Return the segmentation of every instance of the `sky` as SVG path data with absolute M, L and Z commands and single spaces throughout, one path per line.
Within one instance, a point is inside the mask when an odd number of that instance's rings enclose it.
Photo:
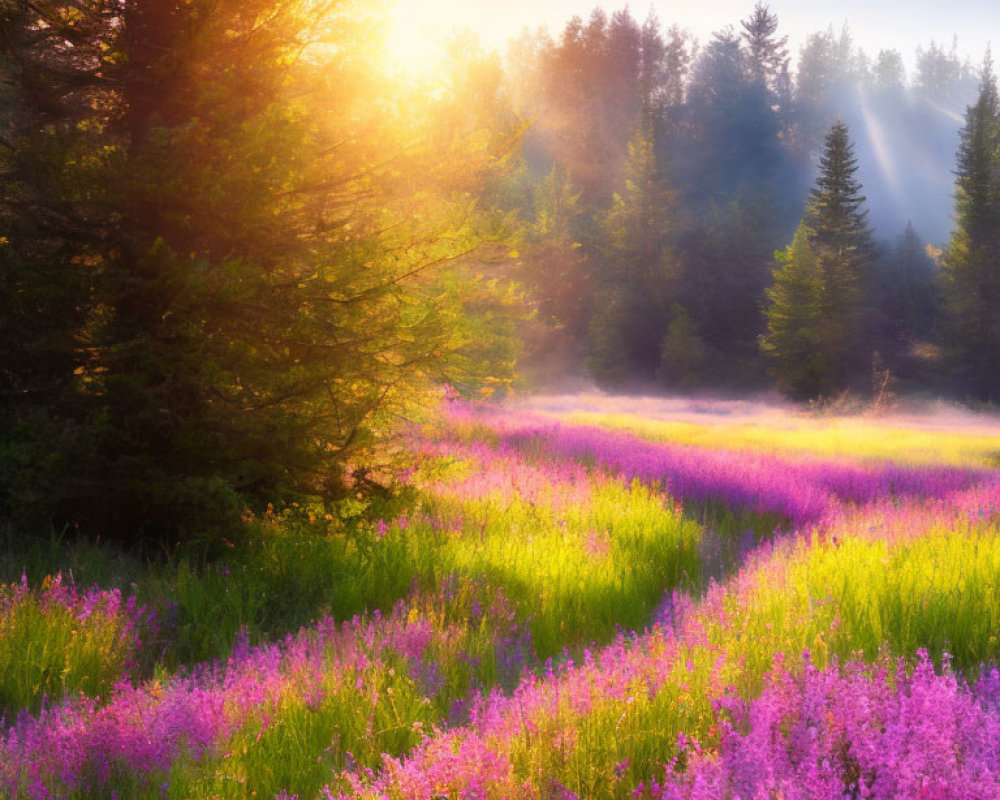
M 956 35 L 961 53 L 979 64 L 991 39 L 995 50 L 1000 43 L 1000 3 L 995 0 L 910 0 L 847 0 L 825 3 L 802 0 L 771 0 L 769 6 L 780 20 L 780 31 L 789 36 L 793 56 L 808 34 L 832 26 L 838 31 L 848 21 L 855 42 L 874 58 L 880 49 L 898 49 L 912 69 L 916 47 L 934 41 L 949 46 Z M 640 22 L 653 9 L 664 28 L 677 24 L 693 33 L 700 41 L 707 41 L 713 32 L 729 25 L 735 26 L 752 11 L 755 0 L 638 0 L 630 3 L 583 0 L 396 0 L 397 35 L 403 47 L 414 46 L 402 43 L 435 32 L 446 33 L 467 27 L 479 35 L 485 45 L 503 51 L 507 40 L 518 35 L 525 28 L 545 27 L 557 36 L 569 18 L 576 14 L 586 19 L 596 4 L 610 12 L 626 6 Z

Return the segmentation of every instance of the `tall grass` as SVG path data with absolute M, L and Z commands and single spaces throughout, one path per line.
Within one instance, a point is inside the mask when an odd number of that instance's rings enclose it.
M 565 647 L 607 641 L 619 627 L 633 631 L 649 623 L 666 590 L 697 585 L 700 575 L 699 547 L 702 529 L 682 516 L 653 491 L 637 483 L 627 486 L 610 480 L 595 484 L 588 504 L 559 511 L 520 499 L 453 500 L 439 495 L 429 505 L 440 518 L 462 520 L 433 557 L 437 579 L 448 574 L 479 576 L 504 589 L 531 627 L 533 644 L 542 658 L 558 654 Z
M 153 616 L 132 597 L 125 599 L 119 590 L 102 591 L 96 588 L 81 591 L 58 575 L 46 577 L 37 590 L 31 589 L 25 577 L 22 582 L 0 586 L 0 715 L 10 718 L 21 710 L 37 712 L 46 699 L 51 703 L 60 703 L 65 696 L 82 693 L 92 697 L 108 696 L 116 683 L 125 679 L 138 665 L 143 638 L 153 630 Z
M 422 738 L 432 725 L 467 720 L 469 698 L 478 686 L 515 685 L 529 659 L 530 644 L 502 594 L 484 585 L 451 584 L 432 596 L 415 596 L 388 615 L 338 624 L 328 618 L 275 646 L 238 643 L 225 664 L 203 664 L 175 677 L 165 676 L 134 688 L 123 683 L 103 705 L 84 698 L 47 708 L 36 716 L 21 714 L 0 738 L 0 791 L 5 796 L 109 796 L 111 792 L 138 797 L 161 797 L 161 785 L 170 785 L 170 796 L 272 796 L 282 789 L 315 794 L 336 770 L 378 766 L 384 753 L 401 754 Z
M 466 454 L 443 469 L 431 463 L 418 479 L 424 482 L 424 500 L 393 520 L 377 519 L 348 526 L 321 523 L 300 515 L 262 519 L 226 559 L 197 568 L 185 559 L 157 566 L 142 591 L 165 612 L 157 679 L 136 688 L 122 687 L 105 704 L 79 700 L 18 721 L 4 740 L 8 794 L 30 793 L 32 771 L 47 791 L 101 795 L 113 789 L 133 796 L 158 796 L 156 786 L 170 784 L 170 795 L 242 796 L 288 789 L 313 794 L 338 770 L 376 767 L 384 754 L 403 754 L 435 726 L 465 721 L 478 693 L 516 687 L 524 672 L 545 657 L 610 639 L 622 624 L 640 628 L 653 618 L 666 589 L 694 585 L 698 578 L 700 529 L 650 488 L 577 472 L 564 476 L 489 453 Z M 300 615 L 335 612 L 341 620 L 367 608 L 374 612 L 341 628 L 325 621 L 280 648 L 251 646 Z M 207 661 L 187 676 L 169 677 L 194 654 Z M 228 655 L 221 671 L 210 664 L 221 651 Z
M 770 454 L 722 450 L 709 450 L 680 445 L 651 443 L 632 435 L 585 426 L 568 425 L 531 415 L 498 413 L 492 410 L 451 407 L 448 414 L 458 441 L 481 441 L 500 448 L 512 448 L 534 460 L 562 461 L 570 460 L 659 487 L 683 502 L 720 502 L 731 508 L 783 518 L 789 525 L 799 528 L 822 521 L 827 515 L 846 505 L 863 505 L 887 497 L 938 497 L 979 485 L 994 485 L 999 481 L 996 472 L 948 467 L 919 468 L 886 464 L 858 465 L 805 457 L 785 458 Z

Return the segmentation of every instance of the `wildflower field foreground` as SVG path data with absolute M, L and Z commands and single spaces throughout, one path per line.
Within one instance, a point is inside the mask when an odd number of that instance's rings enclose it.
M 542 401 L 513 410 L 451 403 L 408 441 L 416 460 L 399 495 L 363 509 L 291 509 L 262 517 L 222 558 L 177 557 L 149 565 L 95 546 L 58 544 L 0 558 L 0 796 L 15 798 L 386 798 L 399 799 L 741 798 L 1000 798 L 1000 422 L 984 417 L 956 423 L 937 418 L 843 420 L 768 415 L 695 418 L 632 403 L 639 413 Z

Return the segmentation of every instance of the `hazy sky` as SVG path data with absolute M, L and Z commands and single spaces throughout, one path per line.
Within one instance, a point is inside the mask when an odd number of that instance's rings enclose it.
M 994 0 L 843 0 L 831 4 L 804 0 L 772 0 L 769 5 L 779 18 L 782 33 L 789 35 L 793 57 L 807 34 L 833 25 L 838 32 L 846 20 L 856 42 L 872 57 L 881 49 L 897 48 L 911 67 L 916 46 L 933 40 L 950 46 L 953 35 L 958 37 L 960 51 L 979 63 L 991 38 L 995 48 L 1000 42 L 1000 2 Z M 597 3 L 592 0 L 397 0 L 397 16 L 404 29 L 413 35 L 426 26 L 444 31 L 466 27 L 478 32 L 485 44 L 502 50 L 506 41 L 524 28 L 546 27 L 556 35 L 574 13 L 586 19 L 596 4 L 610 12 L 627 5 L 635 17 L 642 21 L 652 8 L 664 27 L 676 23 L 692 32 L 700 41 L 706 41 L 714 30 L 737 24 L 752 11 L 754 0 L 644 0 L 630 3 L 613 2 Z

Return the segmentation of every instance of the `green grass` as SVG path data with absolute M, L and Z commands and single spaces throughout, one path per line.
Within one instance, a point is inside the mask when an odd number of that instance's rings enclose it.
M 411 749 L 424 735 L 424 729 L 439 721 L 426 699 L 404 672 L 380 665 L 360 671 L 331 668 L 323 673 L 319 688 L 324 700 L 313 704 L 296 695 L 276 699 L 266 729 L 255 719 L 224 743 L 219 756 L 196 763 L 182 761 L 175 766 L 165 782 L 169 785 L 168 798 L 210 797 L 237 800 L 251 796 L 274 798 L 287 789 L 303 797 L 316 797 L 336 773 L 350 766 L 379 767 L 383 754 L 399 755 Z
M 227 658 L 236 638 L 244 634 L 251 643 L 273 640 L 329 614 L 340 621 L 377 610 L 387 613 L 404 597 L 432 595 L 445 581 L 481 583 L 491 592 L 502 591 L 519 624 L 530 625 L 534 649 L 543 658 L 609 640 L 619 628 L 640 629 L 649 622 L 666 589 L 697 587 L 701 571 L 698 549 L 703 530 L 653 491 L 638 484 L 627 486 L 597 477 L 589 503 L 562 509 L 518 499 L 508 504 L 489 498 L 460 499 L 427 496 L 402 518 L 407 522 L 380 527 L 370 521 L 317 519 L 300 510 L 251 522 L 246 536 L 213 560 L 178 554 L 150 561 L 86 543 L 43 542 L 6 550 L 2 565 L 8 574 L 38 574 L 58 564 L 73 572 L 79 585 L 132 586 L 140 601 L 156 610 L 160 625 L 158 638 L 146 640 L 133 675 L 137 680 L 157 672 L 169 674 L 188 664 Z M 0 660 L 12 688 L 0 698 L 7 708 L 38 708 L 44 694 L 57 699 L 66 691 L 105 695 L 120 676 L 123 659 L 110 641 L 115 632 L 92 626 L 83 636 L 69 620 L 49 613 L 44 619 L 30 601 L 0 631 Z
M 434 581 L 448 574 L 481 577 L 504 590 L 524 619 L 529 620 L 535 649 L 542 658 L 558 654 L 566 647 L 578 648 L 594 642 L 607 642 L 619 627 L 632 631 L 647 625 L 667 589 L 696 587 L 701 573 L 698 549 L 703 529 L 683 517 L 652 490 L 637 483 L 627 487 L 612 481 L 597 483 L 589 504 L 556 512 L 547 507 L 518 500 L 504 503 L 488 500 L 456 502 L 443 499 L 433 500 L 429 506 L 444 517 L 461 518 L 461 529 L 446 537 L 434 557 Z
M 713 747 L 722 711 L 711 701 L 727 694 L 754 697 L 778 653 L 796 665 L 806 650 L 817 666 L 850 659 L 910 658 L 923 647 L 937 660 L 950 653 L 956 667 L 972 677 L 980 663 L 1000 658 L 1000 530 L 996 524 L 941 523 L 917 532 L 907 509 L 865 511 L 809 540 L 780 542 L 733 575 L 747 541 L 768 538 L 782 520 L 735 512 L 718 503 L 680 507 L 653 488 L 591 474 L 586 501 L 561 503 L 555 493 L 540 500 L 449 492 L 448 485 L 478 467 L 469 461 L 427 466 L 438 484 L 405 503 L 333 520 L 298 509 L 253 521 L 245 538 L 212 559 L 179 553 L 148 561 L 89 544 L 54 542 L 7 548 L 0 560 L 0 575 L 14 581 L 24 568 L 34 584 L 46 574 L 71 567 L 79 585 L 135 586 L 140 599 L 158 609 L 164 626 L 137 675 L 167 675 L 187 664 L 226 657 L 242 633 L 252 642 L 276 639 L 329 613 L 337 620 L 391 609 L 440 633 L 423 656 L 438 667 L 439 684 L 432 692 L 417 679 L 411 665 L 394 655 L 362 667 L 340 668 L 333 653 L 314 677 L 318 692 L 278 692 L 269 700 L 267 725 L 256 717 L 237 729 L 214 755 L 199 762 L 181 758 L 163 778 L 169 798 L 274 796 L 287 788 L 311 798 L 347 765 L 379 767 L 382 753 L 402 755 L 476 690 L 513 689 L 519 677 L 497 660 L 498 625 L 527 626 L 540 659 L 567 651 L 579 658 L 590 643 L 610 643 L 618 630 L 640 630 L 649 623 L 666 590 L 681 589 L 703 598 L 682 623 L 682 639 L 657 634 L 634 643 L 633 667 L 610 692 L 599 669 L 547 687 L 550 696 L 519 721 L 520 727 L 495 746 L 509 753 L 519 781 L 551 776 L 584 797 L 630 797 L 637 782 L 662 773 L 682 731 Z M 0 705 L 37 709 L 42 693 L 106 693 L 129 656 L 114 650 L 114 631 L 95 619 L 86 631 L 74 617 L 43 608 L 34 592 L 0 622 Z M 873 457 L 893 449 L 914 460 L 933 437 L 897 439 L 890 431 L 882 441 L 866 443 L 861 455 Z M 813 431 L 770 438 L 775 447 L 799 447 L 830 454 L 831 441 Z M 123 774 L 119 796 L 160 797 L 159 783 L 146 787 Z M 941 458 L 979 464 L 980 446 L 961 441 Z M 725 582 L 704 592 L 709 575 Z
M 52 703 L 60 701 L 67 694 L 83 693 L 92 697 L 109 695 L 113 687 L 125 674 L 138 653 L 137 639 L 127 628 L 128 620 L 105 604 L 98 605 L 85 619 L 81 619 L 77 609 L 49 600 L 46 591 L 49 584 L 45 581 L 41 591 L 24 591 L 15 585 L 0 586 L 0 715 L 12 716 L 22 708 L 37 713 L 45 697 Z

